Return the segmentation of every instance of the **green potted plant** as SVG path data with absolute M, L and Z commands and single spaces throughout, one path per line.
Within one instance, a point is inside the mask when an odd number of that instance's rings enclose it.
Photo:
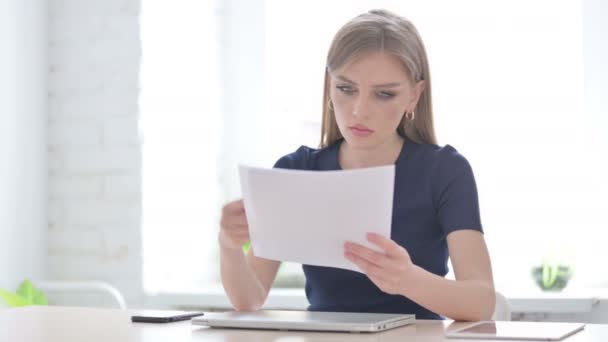
M 11 292 L 1 289 L 0 290 L 0 297 L 5 303 L 9 307 L 15 307 L 35 305 L 48 305 L 47 299 L 44 293 L 43 293 L 35 287 L 31 281 L 26 279 L 19 286 L 16 292 Z
M 540 265 L 533 267 L 531 274 L 536 284 L 544 291 L 561 291 L 566 287 L 573 274 L 573 269 L 571 266 L 561 263 L 555 262 L 543 261 Z

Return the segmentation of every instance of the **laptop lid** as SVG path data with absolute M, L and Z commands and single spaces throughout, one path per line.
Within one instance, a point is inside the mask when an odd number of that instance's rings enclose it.
M 197 317 L 192 319 L 192 324 L 211 327 L 234 328 L 263 329 L 295 330 L 330 331 L 365 332 L 376 332 L 398 327 L 409 324 L 414 323 L 416 317 L 412 314 L 390 314 L 368 313 L 323 312 L 301 311 L 265 311 L 243 312 L 230 311 L 222 313 L 205 313 L 205 316 Z

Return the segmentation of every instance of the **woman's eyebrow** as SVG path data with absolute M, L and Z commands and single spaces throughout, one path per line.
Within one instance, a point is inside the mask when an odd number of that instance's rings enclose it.
M 371 87 L 378 88 L 389 88 L 401 86 L 403 84 L 400 82 L 389 82 L 391 83 L 386 83 L 382 84 L 374 85 Z M 336 78 L 342 81 L 355 85 L 357 85 L 357 83 L 351 80 L 346 77 L 341 75 L 337 75 Z

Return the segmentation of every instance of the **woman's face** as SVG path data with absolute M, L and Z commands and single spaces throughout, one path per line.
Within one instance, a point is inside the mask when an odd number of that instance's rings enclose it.
M 379 146 L 387 142 L 394 141 L 398 136 L 397 129 L 405 112 L 411 112 L 415 107 L 424 85 L 422 81 L 413 85 L 405 68 L 395 56 L 383 53 L 371 53 L 358 58 L 345 67 L 330 73 L 330 97 L 333 104 L 336 120 L 341 133 L 350 146 L 365 149 Z

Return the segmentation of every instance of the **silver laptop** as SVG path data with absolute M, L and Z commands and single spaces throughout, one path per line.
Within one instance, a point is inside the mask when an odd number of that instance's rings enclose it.
M 377 332 L 415 323 L 415 314 L 394 314 L 360 313 L 322 312 L 300 311 L 265 311 L 243 312 L 230 311 L 222 313 L 207 313 L 203 316 L 192 318 L 192 324 L 204 326 L 226 328 L 270 329 L 287 330 L 333 331 L 356 332 Z

